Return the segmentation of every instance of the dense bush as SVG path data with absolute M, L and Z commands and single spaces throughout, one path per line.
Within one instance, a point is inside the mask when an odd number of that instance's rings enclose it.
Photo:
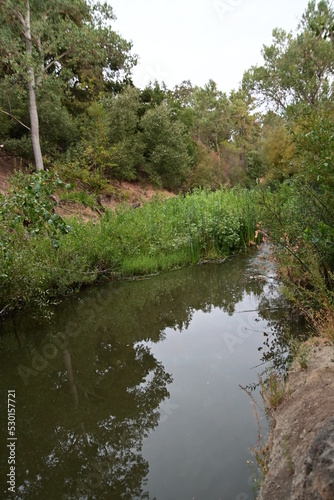
M 287 295 L 303 309 L 306 315 L 312 316 L 315 311 L 330 309 L 334 308 L 334 295 L 333 291 L 334 277 L 334 231 L 333 200 L 332 196 L 323 197 L 319 186 L 312 185 L 303 179 L 295 178 L 275 187 L 274 192 L 267 191 L 263 198 L 263 219 L 272 240 L 278 248 L 277 257 L 280 267 L 281 278 L 286 287 Z

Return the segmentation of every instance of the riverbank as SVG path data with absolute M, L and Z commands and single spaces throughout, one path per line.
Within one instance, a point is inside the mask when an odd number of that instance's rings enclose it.
M 304 346 L 304 355 L 301 367 L 300 359 L 295 360 L 289 374 L 287 392 L 283 401 L 270 415 L 271 427 L 268 439 L 270 454 L 267 474 L 257 500 L 287 499 L 302 500 L 320 499 L 327 500 L 334 499 L 334 345 L 318 337 L 308 341 Z
M 45 173 L 17 177 L 15 189 L 2 198 L 0 213 L 1 250 L 0 255 L 0 314 L 19 309 L 47 305 L 52 300 L 99 280 L 148 275 L 196 263 L 203 259 L 218 259 L 246 248 L 256 242 L 257 228 L 260 216 L 255 194 L 244 189 L 221 190 L 214 192 L 198 190 L 190 194 L 175 196 L 166 200 L 156 199 L 137 209 L 124 203 L 115 210 L 106 210 L 98 221 L 90 220 L 85 222 L 80 218 L 62 219 L 56 211 L 57 205 L 53 192 L 59 187 L 67 189 L 56 175 Z

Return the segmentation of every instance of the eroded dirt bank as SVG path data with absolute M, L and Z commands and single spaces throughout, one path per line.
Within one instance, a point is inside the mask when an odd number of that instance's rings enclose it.
M 272 426 L 269 436 L 269 443 L 271 448 L 269 470 L 258 498 L 262 500 L 284 500 L 288 499 L 299 500 L 334 500 L 334 349 L 333 345 L 322 345 L 310 345 L 307 363 L 307 369 L 303 370 L 297 360 L 293 365 L 289 377 L 289 390 L 288 395 L 283 402 L 274 412 L 272 416 Z

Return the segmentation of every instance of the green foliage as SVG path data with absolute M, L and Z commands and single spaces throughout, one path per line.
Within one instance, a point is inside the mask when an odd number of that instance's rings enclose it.
M 287 383 L 283 375 L 278 374 L 273 370 L 271 369 L 267 372 L 265 377 L 259 376 L 260 387 L 261 387 L 260 393 L 266 412 L 269 414 L 279 406 L 283 401 L 285 397 L 288 392 L 288 388 Z
M 187 145 L 184 137 L 185 130 L 181 123 L 173 120 L 170 112 L 166 106 L 163 104 L 147 111 L 140 122 L 145 147 L 144 152 L 144 156 L 146 160 L 145 170 L 151 181 L 170 189 L 178 188 L 185 180 L 188 172 L 190 160 L 187 151 Z
M 286 123 L 282 118 L 270 112 L 264 119 L 259 151 L 264 169 L 264 176 L 267 183 L 275 181 L 282 181 L 298 172 L 298 164 L 295 152 L 296 147 L 294 141 L 293 136 L 286 127 Z
M 136 57 L 131 54 L 131 44 L 111 29 L 111 23 L 115 18 L 111 7 L 104 3 L 81 0 L 68 0 L 44 2 L 19 0 L 14 3 L 10 0 L 0 0 L 0 109 L 10 114 L 6 116 L 4 126 L 0 127 L 0 138 L 7 148 L 13 147 L 15 152 L 23 149 L 19 144 L 20 140 L 27 136 L 30 124 L 29 111 L 28 83 L 34 78 L 34 90 L 36 94 L 39 118 L 41 142 L 45 153 L 54 157 L 65 151 L 79 139 L 79 132 L 77 116 L 84 114 L 92 101 L 98 98 L 99 93 L 119 87 L 129 80 L 131 69 L 136 63 Z M 27 28 L 26 23 L 28 8 L 30 8 L 30 18 L 31 38 L 27 39 Z M 30 147 L 26 154 L 30 153 Z
M 140 94 L 140 99 L 145 109 L 155 108 L 153 107 L 159 106 L 165 101 L 167 93 L 166 87 L 164 83 L 160 86 L 159 82 L 155 81 L 154 83 L 150 82 Z
M 305 371 L 308 367 L 311 349 L 310 346 L 305 343 L 301 343 L 293 339 L 292 339 L 290 343 L 290 350 L 293 356 L 298 362 L 300 366 Z
M 332 312 L 334 305 L 333 285 L 334 267 L 334 166 L 333 162 L 334 136 L 333 80 L 334 70 L 334 12 L 331 4 L 324 0 L 317 2 L 312 0 L 304 13 L 296 35 L 277 29 L 273 31 L 273 45 L 263 48 L 264 65 L 253 68 L 244 75 L 243 87 L 259 101 L 275 108 L 279 115 L 269 111 L 263 120 L 259 151 L 265 170 L 265 181 L 271 185 L 271 191 L 267 190 L 263 197 L 263 220 L 271 239 L 278 247 L 277 258 L 283 283 L 288 296 L 300 306 L 305 314 L 312 319 L 322 311 Z M 276 179 L 283 184 L 275 183 Z
M 16 177 L 11 192 L 1 199 L 0 213 L 2 280 L 5 305 L 36 300 L 37 292 L 51 296 L 74 282 L 89 283 L 101 274 L 124 274 L 153 272 L 205 258 L 227 255 L 254 240 L 258 218 L 253 194 L 243 190 L 219 191 L 221 185 L 253 187 L 257 183 L 264 185 L 261 218 L 271 238 L 282 250 L 277 256 L 288 295 L 306 310 L 333 308 L 334 252 L 334 167 L 333 163 L 334 137 L 333 77 L 334 73 L 334 11 L 328 0 L 310 1 L 295 35 L 276 28 L 273 33 L 273 44 L 263 47 L 263 65 L 245 72 L 242 88 L 226 96 L 211 79 L 202 89 L 184 81 L 172 91 L 155 81 L 141 91 L 133 87 L 129 74 L 137 59 L 131 55 L 131 44 L 111 30 L 110 24 L 115 18 L 109 5 L 82 0 L 42 2 L 30 0 L 33 51 L 28 59 L 21 27 L 27 3 L 23 1 L 0 0 L 0 141 L 6 148 L 25 158 L 33 159 L 29 133 L 28 68 L 34 69 L 43 150 L 64 179 L 83 189 L 61 194 L 63 198 L 75 200 L 96 208 L 96 194 L 112 190 L 110 179 L 144 179 L 175 192 L 195 189 L 194 193 L 162 203 L 157 201 L 136 212 L 121 207 L 116 215 L 108 214 L 97 227 L 73 222 L 75 230 L 67 235 L 68 227 L 57 214 L 50 195 L 63 185 L 56 175 Z M 274 109 L 261 116 L 255 109 L 255 103 Z M 17 286 L 20 273 L 24 284 L 22 294 Z M 35 292 L 27 290 L 29 279 Z M 26 268 L 23 263 L 32 254 Z M 66 263 L 68 269 L 57 268 Z
M 223 140 L 231 138 L 226 118 L 226 114 L 229 103 L 226 95 L 219 91 L 215 82 L 211 80 L 202 88 L 196 87 L 192 95 L 194 109 L 195 121 L 194 119 L 195 131 L 199 141 L 203 143 L 208 147 L 213 147 L 219 155 L 219 143 Z
M 120 179 L 133 180 L 137 178 L 144 162 L 143 154 L 144 148 L 144 144 L 139 129 L 139 123 L 142 106 L 140 99 L 140 91 L 128 85 L 120 94 L 103 98 L 102 103 L 106 113 L 108 121 L 108 139 L 109 145 L 113 147 L 113 160 L 115 164 L 113 171 L 114 175 Z
M 20 302 L 25 300 L 19 291 L 22 287 L 22 293 L 32 293 L 36 296 L 47 293 L 41 284 L 41 277 L 52 270 L 43 268 L 45 261 L 35 262 L 34 256 L 38 257 L 39 252 L 44 253 L 46 248 L 51 248 L 51 253 L 57 251 L 61 237 L 69 233 L 71 229 L 55 211 L 56 202 L 53 194 L 58 187 L 65 187 L 56 173 L 42 172 L 29 175 L 25 175 L 20 172 L 12 178 L 12 187 L 6 196 L 0 195 L 0 282 L 3 298 L 11 294 L 13 303 L 10 307 L 17 307 Z M 31 281 L 25 280 L 28 270 L 31 274 Z M 15 277 L 13 281 L 13 272 Z
M 78 121 L 64 104 L 64 100 L 59 83 L 49 79 L 43 86 L 38 96 L 39 126 L 40 124 L 40 138 L 44 154 L 54 158 L 65 152 L 80 139 L 80 133 Z
M 89 155 L 90 149 L 87 152 L 79 146 L 78 149 L 72 150 L 66 161 L 57 162 L 55 165 L 59 173 L 64 180 L 72 184 L 78 184 L 85 189 L 99 193 L 103 191 L 107 188 L 108 184 L 106 177 L 103 176 L 103 166 L 101 175 L 101 167 L 96 168 L 92 168 L 92 163 L 90 158 L 86 159 L 85 154 Z
M 56 199 L 52 196 L 56 189 L 64 186 L 63 182 L 59 179 L 57 173 L 41 172 L 29 175 L 24 175 L 20 170 L 12 179 L 12 187 L 7 196 L 1 196 L 0 221 L 3 227 L 7 229 L 7 234 L 9 234 L 17 229 L 20 225 L 25 227 L 27 232 L 31 236 L 35 236 L 41 233 L 46 234 L 50 236 L 54 245 L 58 246 L 57 236 L 60 234 L 67 234 L 69 230 L 69 226 L 55 213 Z
M 286 287 L 288 296 L 303 308 L 305 314 L 311 315 L 312 309 L 332 309 L 334 305 L 333 283 L 334 257 L 333 196 L 323 197 L 319 187 L 311 185 L 302 178 L 296 178 L 279 185 L 273 193 L 267 192 L 263 199 L 263 220 L 270 233 L 270 237 L 280 250 L 277 257 L 280 264 L 281 278 Z
M 184 81 L 179 85 L 175 86 L 174 90 L 168 92 L 167 99 L 168 105 L 171 110 L 173 115 L 185 125 L 187 129 L 191 131 L 194 129 L 195 119 L 195 111 L 193 103 L 194 89 L 190 81 Z
M 189 190 L 200 187 L 200 188 L 219 189 L 223 183 L 224 179 L 221 162 L 217 154 L 214 150 L 209 151 L 203 144 L 195 143 L 194 160 L 194 164 L 190 169 L 185 185 L 188 191 Z
M 97 199 L 96 200 L 96 195 L 87 193 L 86 191 L 82 190 L 74 190 L 68 191 L 66 190 L 61 193 L 61 200 L 64 201 L 71 201 L 83 204 L 85 207 L 89 207 L 93 209 L 94 209 L 98 208 Z
M 330 209 L 333 209 L 332 200 L 332 196 L 334 185 L 334 106 L 331 101 L 325 101 L 318 106 L 313 110 L 306 109 L 299 117 L 298 122 L 298 128 L 294 133 L 294 139 L 297 153 L 305 180 L 317 186 L 321 194 L 325 194 L 327 199 L 326 203 L 330 202 Z

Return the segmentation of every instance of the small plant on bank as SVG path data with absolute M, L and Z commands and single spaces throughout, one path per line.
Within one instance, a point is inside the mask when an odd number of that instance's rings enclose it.
M 84 205 L 84 207 L 89 207 L 94 210 L 94 209 L 98 208 L 97 198 L 96 195 L 83 191 L 65 191 L 61 193 L 61 201 L 79 203 Z
M 260 394 L 265 408 L 268 415 L 280 405 L 283 401 L 288 391 L 287 383 L 285 379 L 284 375 L 279 374 L 273 370 L 269 370 L 265 379 L 262 374 L 259 377 L 260 389 L 261 387 Z
M 300 366 L 305 371 L 308 367 L 309 358 L 310 354 L 310 348 L 307 344 L 303 343 L 302 342 L 292 338 L 289 344 L 291 353 L 293 356 L 293 358 L 297 360 Z
M 292 456 L 290 451 L 289 446 L 288 436 L 284 435 L 283 438 L 282 444 L 284 457 L 286 458 L 287 463 L 290 473 L 293 474 L 295 469 L 295 467 Z
M 266 414 L 268 416 L 281 404 L 287 392 L 287 384 L 284 376 L 279 374 L 272 369 L 259 376 L 260 395 L 263 403 Z M 240 386 L 242 390 L 244 390 L 251 399 L 258 427 L 258 442 L 257 446 L 252 448 L 251 451 L 255 458 L 258 468 L 260 477 L 258 481 L 254 479 L 254 487 L 259 491 L 269 470 L 270 455 L 272 447 L 272 444 L 270 440 L 264 440 L 262 436 L 259 413 L 260 406 L 249 389 Z M 252 466 L 253 462 L 248 461 L 248 465 Z
M 310 348 L 304 344 L 303 344 L 300 349 L 297 359 L 302 369 L 305 370 L 308 368 L 309 357 L 310 353 Z
M 259 488 L 260 488 L 263 482 L 263 481 L 269 470 L 269 466 L 271 446 L 268 442 L 266 444 L 260 443 L 258 447 L 252 449 L 260 474 Z

